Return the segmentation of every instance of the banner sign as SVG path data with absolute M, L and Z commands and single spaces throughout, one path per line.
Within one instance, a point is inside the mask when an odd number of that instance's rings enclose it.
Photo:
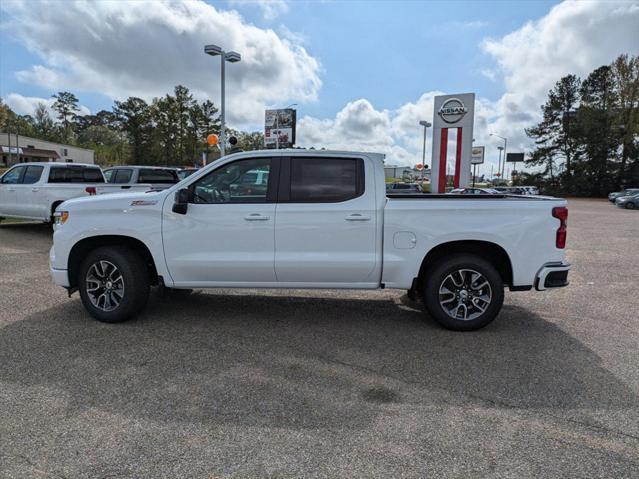
M 523 162 L 524 160 L 524 153 L 507 153 L 506 158 L 506 162 Z
M 266 148 L 272 148 L 276 149 L 289 148 L 293 147 L 295 143 L 296 127 L 296 109 L 280 109 L 276 110 L 265 110 L 265 122 L 264 139 Z
M 482 164 L 484 163 L 484 159 L 485 147 L 483 146 L 476 146 L 471 149 L 471 165 L 478 164 Z

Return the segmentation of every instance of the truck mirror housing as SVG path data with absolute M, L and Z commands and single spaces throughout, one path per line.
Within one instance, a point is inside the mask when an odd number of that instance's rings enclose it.
M 175 193 L 174 202 L 172 209 L 173 212 L 179 214 L 186 214 L 188 209 L 188 204 L 190 197 L 190 191 L 186 188 L 182 188 Z

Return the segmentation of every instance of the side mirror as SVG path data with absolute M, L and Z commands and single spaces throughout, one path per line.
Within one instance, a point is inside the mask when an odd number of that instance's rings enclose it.
M 190 193 L 187 187 L 179 190 L 175 193 L 174 202 L 172 209 L 173 212 L 179 214 L 187 214 L 188 205 L 190 197 Z

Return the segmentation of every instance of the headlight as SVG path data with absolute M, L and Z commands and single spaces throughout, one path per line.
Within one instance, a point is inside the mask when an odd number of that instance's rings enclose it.
M 69 215 L 69 211 L 55 211 L 53 217 L 54 215 L 55 224 L 57 225 L 61 225 L 65 223 L 68 219 Z

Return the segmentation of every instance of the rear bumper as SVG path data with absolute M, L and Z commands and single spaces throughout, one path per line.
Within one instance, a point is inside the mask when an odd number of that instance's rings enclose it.
M 539 271 L 536 276 L 535 285 L 536 290 L 541 291 L 552 288 L 563 287 L 569 285 L 568 276 L 570 268 L 570 263 L 553 263 L 544 265 Z

